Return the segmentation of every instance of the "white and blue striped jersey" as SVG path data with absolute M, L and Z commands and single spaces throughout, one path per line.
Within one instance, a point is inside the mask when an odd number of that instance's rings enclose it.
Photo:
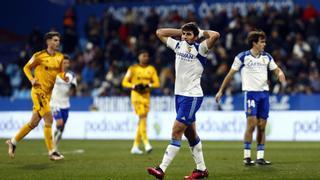
M 201 82 L 201 76 L 203 72 L 205 63 L 206 63 L 207 59 L 206 59 L 208 51 L 208 47 L 207 46 L 206 41 L 202 41 L 199 45 L 198 43 L 190 44 L 185 41 L 179 41 L 169 37 L 167 41 L 167 46 L 173 50 L 176 54 L 175 59 L 175 77 L 176 75 L 175 82 L 175 95 L 179 95 L 191 97 L 202 97 L 203 93 L 200 82 Z
M 231 68 L 234 70 L 239 71 L 241 72 L 242 82 L 242 90 L 245 91 L 267 91 L 269 90 L 268 81 L 268 70 L 274 70 L 278 67 L 277 66 L 273 59 L 271 55 L 265 52 L 261 52 L 261 53 L 258 57 L 254 57 L 251 53 L 250 50 L 239 53 L 237 56 L 236 56 L 233 63 Z
M 67 72 L 66 75 L 67 78 L 68 76 L 69 81 L 67 82 L 64 80 L 58 75 L 57 74 L 56 78 L 53 90 L 52 89 L 52 94 L 50 102 L 50 106 L 53 108 L 58 108 L 65 109 L 70 107 L 69 96 L 69 91 L 72 84 L 76 86 L 77 86 L 77 83 L 75 74 L 71 72 Z

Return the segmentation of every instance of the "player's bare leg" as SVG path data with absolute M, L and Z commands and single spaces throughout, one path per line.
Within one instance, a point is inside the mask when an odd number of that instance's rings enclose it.
M 254 116 L 248 116 L 247 119 L 247 124 L 245 133 L 244 138 L 244 161 L 243 161 L 245 165 L 249 166 L 254 165 L 254 161 L 252 161 L 251 156 L 251 146 L 253 133 L 257 124 L 257 118 Z
M 16 136 L 6 141 L 6 143 L 8 146 L 8 153 L 9 157 L 14 158 L 15 156 L 16 147 L 17 143 L 23 139 L 30 131 L 38 125 L 41 119 L 40 114 L 39 116 L 38 112 L 33 112 L 31 117 L 30 121 L 21 127 L 21 128 L 16 135 Z
M 264 158 L 264 152 L 265 146 L 264 148 L 265 142 L 265 132 L 267 121 L 267 120 L 259 118 L 257 124 L 257 160 L 255 162 L 256 164 L 261 165 L 270 165 L 271 163 L 270 161 L 266 161 Z
M 52 134 L 52 128 L 53 119 L 52 114 L 50 111 L 43 116 L 45 123 L 44 132 L 45 140 L 47 147 L 47 148 L 49 152 L 49 159 L 54 161 L 59 160 L 65 159 L 63 158 L 65 157 L 58 152 L 54 150 Z
M 196 169 L 190 174 L 192 175 L 185 176 L 184 179 L 202 179 L 208 177 L 209 174 L 207 169 L 206 168 L 203 155 L 202 148 L 202 144 L 199 137 L 196 132 L 196 127 L 195 122 L 191 124 L 193 125 L 188 126 L 184 133 L 185 136 L 188 140 L 192 156 L 196 164 Z

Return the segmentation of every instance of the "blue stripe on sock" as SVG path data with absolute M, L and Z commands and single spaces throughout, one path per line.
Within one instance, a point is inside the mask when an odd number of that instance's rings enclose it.
M 181 146 L 181 140 L 172 139 L 170 142 L 171 145 L 179 147 Z
M 251 149 L 251 143 L 249 142 L 244 142 L 244 149 Z
M 196 145 L 200 142 L 200 138 L 198 137 L 193 141 L 189 141 L 188 139 L 189 145 L 190 147 L 194 147 Z
M 266 149 L 265 148 L 264 144 L 258 144 L 257 147 L 257 151 L 262 150 Z

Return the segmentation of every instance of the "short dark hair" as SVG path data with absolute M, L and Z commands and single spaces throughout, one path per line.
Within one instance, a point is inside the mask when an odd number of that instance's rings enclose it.
M 254 42 L 257 43 L 261 37 L 261 39 L 266 39 L 266 35 L 264 31 L 257 29 L 256 30 L 250 31 L 248 35 L 248 38 L 247 39 L 250 46 L 252 46 L 253 41 Z
M 71 60 L 71 57 L 67 54 L 63 54 L 64 59 L 69 60 Z
M 192 31 L 195 36 L 198 36 L 199 32 L 199 28 L 197 24 L 194 22 L 191 22 L 187 23 L 183 25 L 182 25 L 181 29 L 183 30 L 181 31 Z
M 44 37 L 44 39 L 45 43 L 48 39 L 51 39 L 55 36 L 59 36 L 57 37 L 61 38 L 61 36 L 59 32 L 53 31 L 49 31 L 51 32 L 46 33 Z
M 141 49 L 139 50 L 138 51 L 138 55 L 139 55 L 143 53 L 148 53 L 149 55 L 149 51 L 146 49 Z

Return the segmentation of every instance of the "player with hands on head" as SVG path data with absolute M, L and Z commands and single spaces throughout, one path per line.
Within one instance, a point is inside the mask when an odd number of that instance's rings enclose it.
M 182 136 L 185 135 L 188 141 L 193 158 L 196 164 L 196 168 L 190 175 L 183 177 L 186 179 L 200 179 L 208 177 L 208 172 L 204 160 L 202 148 L 202 144 L 196 130 L 196 113 L 199 109 L 203 100 L 203 92 L 200 84 L 201 78 L 207 59 L 208 52 L 214 45 L 221 35 L 218 32 L 209 30 L 199 30 L 198 24 L 192 22 L 182 25 L 180 29 L 166 28 L 159 28 L 156 33 L 159 39 L 176 53 L 175 59 L 175 100 L 176 112 L 177 114 L 173 125 L 170 144 L 168 145 L 164 154 L 163 159 L 159 166 L 147 168 L 148 173 L 159 179 L 163 179 L 167 168 L 177 154 L 180 149 Z M 203 35 L 204 39 L 202 42 L 198 43 L 199 35 Z M 181 37 L 181 40 L 177 40 L 172 37 Z

